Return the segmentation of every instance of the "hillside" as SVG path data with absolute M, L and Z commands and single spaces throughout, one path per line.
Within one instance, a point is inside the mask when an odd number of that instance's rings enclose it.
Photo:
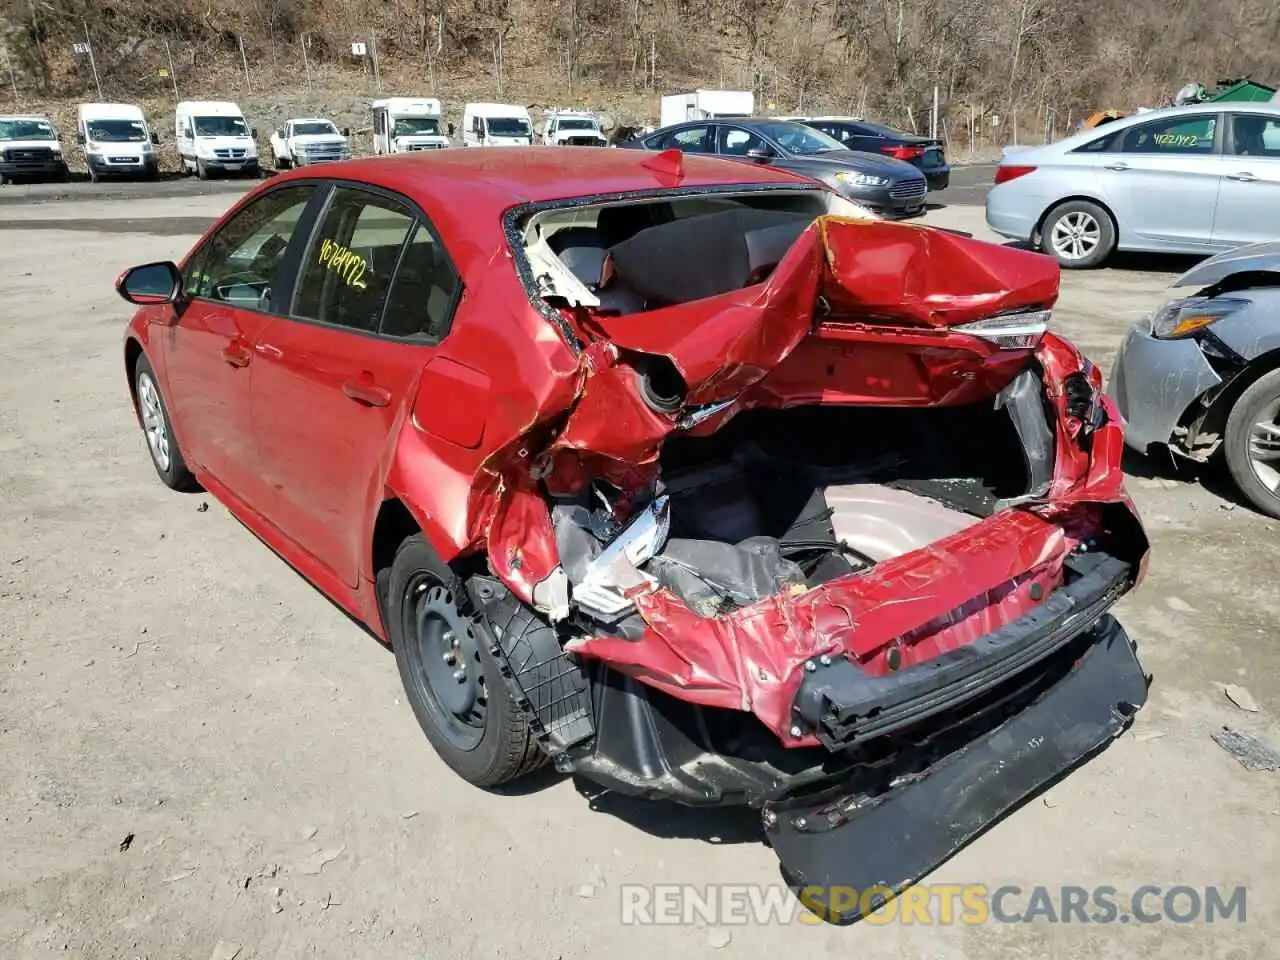
M 355 130 L 368 126 L 367 101 L 378 93 L 439 96 L 453 120 L 467 98 L 503 99 L 526 104 L 579 104 L 606 111 L 619 122 L 655 120 L 659 94 L 695 85 L 755 89 L 763 111 L 860 113 L 924 132 L 937 88 L 942 132 L 956 156 L 1015 139 L 1031 143 L 1098 108 L 1162 104 L 1182 83 L 1253 74 L 1265 82 L 1280 73 L 1280 9 L 1265 0 L 1245 0 L 1217 7 L 1180 0 L 886 0 L 878 4 L 841 0 L 225 0 L 217 4 L 193 0 L 0 0 L 0 109 L 42 109 L 62 116 L 75 102 L 98 98 L 95 68 L 104 98 L 137 101 L 160 121 L 176 97 L 236 99 L 262 131 L 290 114 L 324 114 Z M 365 58 L 350 55 L 356 41 L 367 44 Z M 93 61 L 72 47 L 92 43 Z

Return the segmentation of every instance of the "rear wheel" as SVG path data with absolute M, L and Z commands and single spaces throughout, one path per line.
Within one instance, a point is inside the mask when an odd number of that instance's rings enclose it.
M 1076 200 L 1061 204 L 1050 213 L 1043 225 L 1040 246 L 1043 251 L 1055 257 L 1064 269 L 1081 269 L 1099 266 L 1113 251 L 1116 243 L 1116 231 L 1110 216 L 1102 207 L 1090 201 Z
M 467 781 L 479 787 L 493 787 L 524 775 L 545 761 L 527 719 L 511 695 L 496 660 L 471 625 L 472 610 L 463 583 L 436 555 L 420 533 L 403 541 L 393 561 L 387 591 L 387 625 L 406 696 L 425 735 L 446 764 Z
M 1280 370 L 1275 370 L 1261 377 L 1244 392 L 1235 403 L 1228 417 L 1224 440 L 1224 457 L 1236 485 L 1252 505 L 1269 516 L 1280 518 Z

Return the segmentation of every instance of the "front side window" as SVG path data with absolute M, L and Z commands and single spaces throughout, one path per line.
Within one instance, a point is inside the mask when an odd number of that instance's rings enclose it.
M 732 156 L 746 156 L 750 150 L 769 149 L 768 144 L 759 136 L 741 128 L 720 125 L 718 139 L 718 152 L 723 155 Z
M 247 137 L 249 133 L 247 125 L 242 117 L 194 117 L 194 124 L 196 136 L 207 137 Z
M 1127 128 L 1119 138 L 1117 149 L 1123 153 L 1167 154 L 1180 155 L 1208 155 L 1214 152 L 1215 135 L 1218 121 L 1217 116 L 1200 114 L 1194 117 L 1171 117 Z
M 675 149 L 690 153 L 708 153 L 713 152 L 714 148 L 710 138 L 710 126 L 698 126 L 677 131 L 667 136 L 663 144 L 664 149 Z
M 271 291 L 293 234 L 315 189 L 310 185 L 297 185 L 271 191 L 243 208 L 208 241 L 188 262 L 185 269 L 184 290 L 191 297 L 227 303 L 241 308 L 272 311 Z
M 415 216 L 402 204 L 377 194 L 339 186 L 333 194 L 304 256 L 297 283 L 292 314 L 298 317 L 368 332 L 377 332 L 390 283 L 408 235 L 415 224 Z
M 1236 156 L 1280 158 L 1280 120 L 1272 116 L 1248 114 L 1238 114 L 1232 117 L 1232 134 L 1228 152 Z

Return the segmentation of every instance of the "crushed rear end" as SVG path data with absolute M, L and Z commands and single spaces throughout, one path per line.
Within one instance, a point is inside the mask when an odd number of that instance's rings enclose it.
M 1108 744 L 1145 703 L 1148 680 L 1125 633 L 1107 611 L 1142 576 L 1149 548 L 1121 475 L 1122 424 L 1094 366 L 1046 327 L 1058 292 L 1058 267 L 1051 259 L 927 228 L 827 217 L 786 227 L 776 210 L 744 214 L 745 222 L 642 232 L 608 250 L 601 283 L 572 296 L 540 276 L 540 299 L 580 350 L 571 403 L 532 426 L 492 466 L 473 523 L 486 545 L 489 570 L 469 583 L 488 635 L 556 767 L 614 792 L 693 805 L 747 804 L 761 810 L 765 835 L 808 905 L 834 920 L 847 920 L 826 899 L 832 887 L 902 891 L 1013 807 Z M 702 247 L 733 261 L 740 235 L 748 247 L 738 280 L 716 286 Z M 530 608 L 556 630 L 508 635 L 502 627 Z M 643 309 L 611 310 L 602 306 L 612 284 L 629 284 Z M 788 231 L 782 253 L 761 270 L 752 257 Z

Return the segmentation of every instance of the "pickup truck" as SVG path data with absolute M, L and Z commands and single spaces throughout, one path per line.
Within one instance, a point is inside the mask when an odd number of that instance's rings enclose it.
M 599 121 L 591 114 L 565 111 L 552 113 L 547 119 L 542 139 L 543 144 L 549 146 L 607 146 L 609 142 L 601 130 Z
M 331 120 L 314 119 L 291 119 L 272 133 L 270 140 L 277 169 L 281 170 L 318 163 L 333 162 L 347 159 L 350 155 L 348 142 L 349 130 L 340 131 Z

